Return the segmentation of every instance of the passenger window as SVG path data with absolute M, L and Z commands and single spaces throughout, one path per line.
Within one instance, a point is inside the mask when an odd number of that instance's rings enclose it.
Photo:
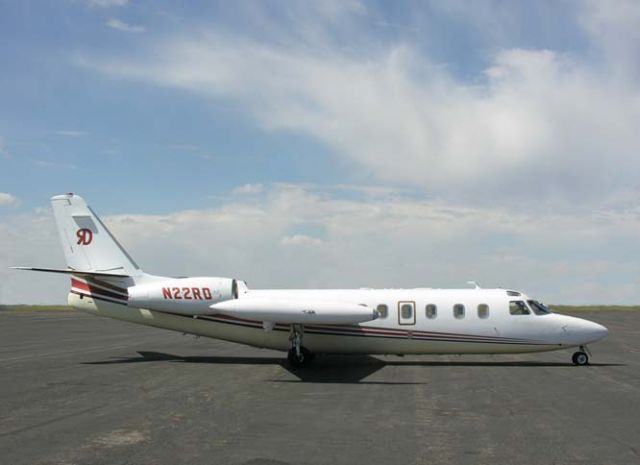
M 426 316 L 428 319 L 432 319 L 436 318 L 437 314 L 437 306 L 433 304 L 428 304 L 425 309 L 426 313 Z
M 512 315 L 528 315 L 531 313 L 530 312 L 524 301 L 510 301 L 509 304 L 509 313 Z
M 489 314 L 489 306 L 486 304 L 479 304 L 477 309 L 479 318 L 484 319 L 488 318 Z
M 399 324 L 415 324 L 415 302 L 398 302 L 398 308 Z
M 401 317 L 404 319 L 408 319 L 412 318 L 413 309 L 411 305 L 409 304 L 403 304 L 401 307 Z
M 376 309 L 380 318 L 386 318 L 388 315 L 388 306 L 385 304 L 379 304 Z
M 460 319 L 464 318 L 465 314 L 465 308 L 463 304 L 455 304 L 453 309 L 454 315 L 455 318 Z

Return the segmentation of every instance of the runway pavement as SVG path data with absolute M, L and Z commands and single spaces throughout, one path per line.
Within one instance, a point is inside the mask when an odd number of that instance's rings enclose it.
M 99 318 L 75 312 L 0 312 L 0 465 L 43 464 L 334 464 L 616 464 L 640 464 L 640 313 L 602 313 L 581 315 L 610 327 L 610 337 L 592 346 L 592 366 L 574 367 L 570 362 L 571 351 L 505 356 L 319 357 L 311 369 L 288 370 L 282 354 Z

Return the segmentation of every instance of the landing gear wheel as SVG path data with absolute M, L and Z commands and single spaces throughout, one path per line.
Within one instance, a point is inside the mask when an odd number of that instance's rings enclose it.
M 315 356 L 305 347 L 300 347 L 300 353 L 297 352 L 296 348 L 289 349 L 287 356 L 288 361 L 291 366 L 296 368 L 300 368 L 308 365 Z
M 589 357 L 588 356 L 585 352 L 579 351 L 574 353 L 572 357 L 572 361 L 574 365 L 581 366 L 588 365 L 589 361 Z
M 302 367 L 307 365 L 315 356 L 306 348 L 302 346 L 302 341 L 304 333 L 304 325 L 294 324 L 291 326 L 289 339 L 290 343 L 290 348 L 287 357 L 289 364 L 293 367 Z

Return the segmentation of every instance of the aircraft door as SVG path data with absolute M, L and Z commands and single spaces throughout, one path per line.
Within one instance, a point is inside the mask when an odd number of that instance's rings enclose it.
M 398 304 L 398 320 L 399 324 L 404 325 L 415 325 L 416 319 L 415 302 L 411 301 L 399 301 Z

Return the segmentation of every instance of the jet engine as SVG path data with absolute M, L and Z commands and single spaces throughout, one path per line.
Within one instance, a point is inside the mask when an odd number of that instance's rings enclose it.
M 129 296 L 128 301 L 129 306 L 165 312 L 192 315 L 209 314 L 214 312 L 209 307 L 213 304 L 228 300 L 236 299 L 240 290 L 244 291 L 246 287 L 244 282 L 227 278 L 191 277 L 189 278 L 176 278 L 150 282 L 129 287 L 128 292 Z

